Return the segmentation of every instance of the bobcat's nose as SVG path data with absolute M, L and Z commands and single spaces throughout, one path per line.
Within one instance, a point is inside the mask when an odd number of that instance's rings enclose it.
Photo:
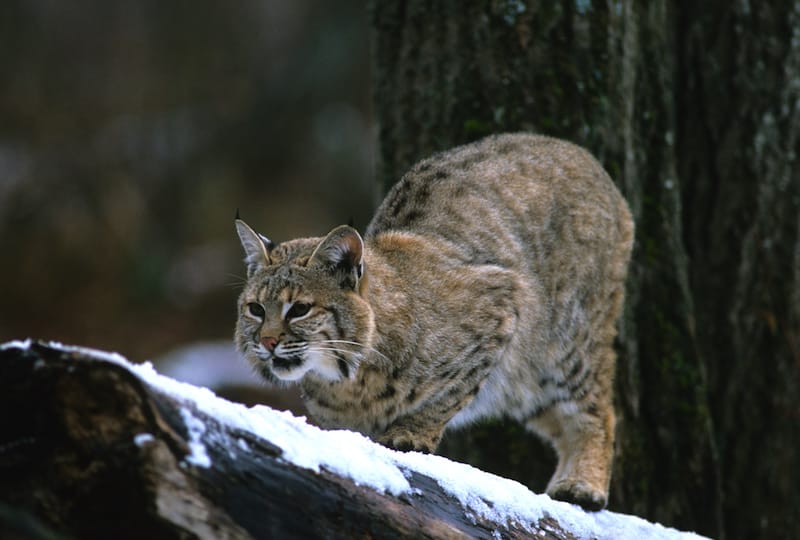
M 269 352 L 273 352 L 278 342 L 276 338 L 269 336 L 261 337 L 260 342 L 266 347 Z

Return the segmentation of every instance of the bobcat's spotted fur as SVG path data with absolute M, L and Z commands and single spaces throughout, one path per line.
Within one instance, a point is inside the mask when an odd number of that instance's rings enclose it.
M 310 413 L 324 426 L 356 429 L 395 449 L 435 451 L 444 430 L 486 417 L 512 417 L 553 443 L 560 460 L 547 490 L 551 496 L 598 510 L 606 504 L 612 458 L 615 421 L 612 404 L 615 322 L 620 312 L 634 229 L 627 205 L 605 171 L 585 150 L 564 141 L 528 134 L 494 136 L 434 156 L 415 165 L 388 194 L 362 238 L 352 227 L 338 226 L 325 237 L 302 239 L 275 244 L 237 220 L 237 229 L 246 253 L 248 279 L 239 301 L 236 345 L 268 382 L 299 382 Z

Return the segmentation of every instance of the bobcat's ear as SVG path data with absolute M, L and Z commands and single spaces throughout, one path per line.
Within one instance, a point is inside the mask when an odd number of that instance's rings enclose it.
M 363 276 L 364 270 L 363 252 L 364 246 L 362 238 L 354 228 L 346 225 L 342 225 L 332 230 L 315 249 L 309 260 L 309 266 L 319 265 L 327 268 L 337 276 L 341 285 L 355 290 Z
M 235 223 L 238 235 L 245 253 L 245 262 L 247 266 L 248 276 L 252 275 L 259 266 L 263 266 L 269 263 L 269 257 L 268 252 L 275 244 L 268 239 L 258 234 L 241 219 L 236 219 Z

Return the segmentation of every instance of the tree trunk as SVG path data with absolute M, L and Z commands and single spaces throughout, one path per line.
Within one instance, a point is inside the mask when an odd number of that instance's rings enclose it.
M 379 175 L 385 190 L 415 161 L 431 153 L 496 132 L 527 130 L 566 138 L 587 147 L 601 160 L 628 199 L 637 224 L 637 237 L 618 343 L 617 404 L 619 418 L 617 450 L 610 507 L 721 538 L 800 537 L 800 482 L 796 448 L 800 415 L 800 172 L 796 164 L 800 121 L 800 5 L 784 0 L 751 8 L 747 2 L 551 2 L 496 0 L 485 2 L 390 0 L 372 3 L 375 105 L 380 141 Z M 541 488 L 552 470 L 552 453 L 515 428 L 491 426 L 446 438 L 444 452 Z
M 225 414 L 209 415 L 206 408 L 225 411 L 218 398 L 201 392 L 205 405 L 141 378 L 122 363 L 105 359 L 101 353 L 36 343 L 0 347 L 0 407 L 5 412 L 0 421 L 0 537 L 17 539 L 89 538 L 199 538 L 204 539 L 307 538 L 546 538 L 550 539 L 613 538 L 620 529 L 643 535 L 686 540 L 698 537 L 664 529 L 627 516 L 603 515 L 603 527 L 586 532 L 569 505 L 553 502 L 564 515 L 564 524 L 557 513 L 544 513 L 535 523 L 497 523 L 464 506 L 431 477 L 410 468 L 401 470 L 411 489 L 394 497 L 322 467 L 318 471 L 295 464 L 278 443 L 230 423 Z M 384 466 L 369 451 L 359 466 L 374 472 Z M 310 437 L 303 452 L 332 452 L 336 447 L 315 448 Z M 237 417 L 259 412 L 236 410 Z

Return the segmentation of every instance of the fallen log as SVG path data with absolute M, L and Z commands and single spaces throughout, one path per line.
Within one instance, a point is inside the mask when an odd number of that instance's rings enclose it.
M 75 538 L 436 538 L 700 538 L 613 512 L 585 513 L 580 508 L 531 493 L 522 485 L 437 456 L 394 452 L 349 431 L 322 431 L 303 420 L 262 406 L 249 408 L 217 398 L 210 391 L 160 376 L 148 365 L 133 366 L 119 355 L 43 342 L 24 341 L 0 345 L 0 507 L 0 537 L 37 538 L 65 536 Z

